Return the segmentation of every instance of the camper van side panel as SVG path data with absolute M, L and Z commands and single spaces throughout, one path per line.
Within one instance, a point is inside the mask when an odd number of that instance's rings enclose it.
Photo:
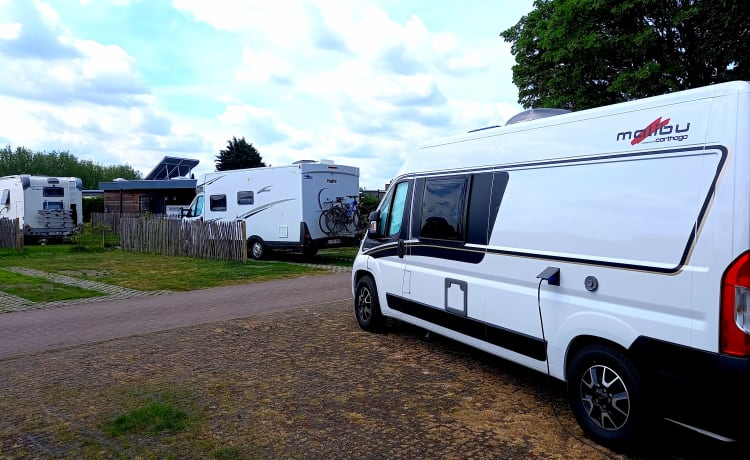
M 392 186 L 409 185 L 402 221 L 409 223 L 409 232 L 387 233 L 395 192 L 391 189 L 379 206 L 375 229 L 363 242 L 353 268 L 352 282 L 356 312 L 358 282 L 365 276 L 373 277 L 383 315 L 412 323 L 566 381 L 576 356 L 594 360 L 580 351 L 593 344 L 613 350 L 638 369 L 663 411 L 682 423 L 711 432 L 735 436 L 743 430 L 721 412 L 726 406 L 743 413 L 750 408 L 731 388 L 744 388 L 750 381 L 747 334 L 735 326 L 748 318 L 743 309 L 744 279 L 732 283 L 736 298 L 722 284 L 726 272 L 735 260 L 750 249 L 750 83 L 732 82 L 444 139 L 423 145 L 410 155 Z M 721 349 L 722 328 L 740 336 L 730 353 Z M 480 191 L 492 197 L 482 202 L 483 213 L 476 213 L 474 195 Z M 486 243 L 469 228 L 487 227 Z M 722 298 L 730 302 L 721 321 Z M 492 176 L 491 186 L 480 179 L 486 174 Z

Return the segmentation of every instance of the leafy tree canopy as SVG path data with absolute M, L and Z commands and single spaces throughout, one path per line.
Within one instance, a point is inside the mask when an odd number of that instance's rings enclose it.
M 0 150 L 0 176 L 4 176 L 24 174 L 53 176 L 76 177 L 81 178 L 84 189 L 97 189 L 99 182 L 109 182 L 116 178 L 133 179 L 142 179 L 140 173 L 127 165 L 102 166 L 87 160 L 79 160 L 68 152 L 34 152 L 24 147 L 18 147 L 14 150 L 8 145 Z
M 235 136 L 228 143 L 226 149 L 220 151 L 215 161 L 217 171 L 221 171 L 261 167 L 266 166 L 257 150 L 251 143 L 247 143 L 244 137 L 238 140 Z
M 513 82 L 519 89 L 519 102 L 524 108 L 545 107 L 578 110 L 732 80 L 750 80 L 750 3 L 746 0 L 535 0 L 533 10 L 516 24 L 500 34 L 509 43 L 517 64 L 513 66 Z

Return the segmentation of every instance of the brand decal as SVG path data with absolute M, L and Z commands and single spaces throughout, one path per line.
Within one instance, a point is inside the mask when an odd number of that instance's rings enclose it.
M 663 142 L 674 141 L 683 141 L 688 139 L 687 133 L 690 129 L 690 121 L 686 125 L 676 124 L 670 124 L 671 118 L 662 119 L 662 117 L 658 117 L 644 128 L 631 131 L 625 131 L 617 133 L 617 141 L 630 141 L 631 146 L 643 143 Z M 654 139 L 647 139 L 652 137 Z
M 272 191 L 271 190 L 271 186 L 265 186 L 257 191 L 256 193 L 259 194 Z

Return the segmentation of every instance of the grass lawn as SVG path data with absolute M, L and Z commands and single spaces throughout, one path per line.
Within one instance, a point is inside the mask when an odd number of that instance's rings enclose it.
M 322 269 L 296 264 L 277 261 L 249 261 L 245 264 L 239 262 L 198 259 L 183 257 L 172 257 L 123 251 L 118 249 L 74 251 L 75 245 L 61 244 L 60 245 L 26 246 L 22 254 L 10 249 L 0 249 L 0 267 L 20 267 L 31 268 L 51 273 L 57 273 L 145 291 L 162 290 L 185 291 L 218 286 L 238 284 L 307 274 L 324 273 Z M 298 260 L 286 259 L 291 262 Z
M 8 271 L 0 270 L 0 291 L 35 302 L 47 302 L 61 300 L 77 299 L 104 296 L 104 293 L 78 287 L 61 284 L 49 281 L 45 279 L 14 273 Z

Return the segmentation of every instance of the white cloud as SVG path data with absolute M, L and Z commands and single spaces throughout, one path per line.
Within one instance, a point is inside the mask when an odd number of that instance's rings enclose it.
M 14 40 L 18 38 L 22 29 L 22 24 L 16 22 L 10 23 L 0 24 L 0 40 Z
M 270 81 L 287 84 L 291 81 L 291 68 L 290 64 L 277 54 L 267 51 L 255 51 L 247 45 L 243 51 L 242 62 L 242 66 L 236 71 L 236 77 L 239 82 L 256 83 L 262 83 Z
M 510 49 L 498 36 L 501 26 L 478 39 L 474 29 L 458 25 L 476 23 L 472 6 L 450 6 L 419 0 L 405 2 L 358 0 L 282 0 L 274 2 L 173 0 L 170 6 L 162 2 L 120 0 L 116 2 L 54 0 L 28 2 L 0 0 L 0 59 L 4 60 L 0 80 L 0 104 L 9 108 L 0 113 L 0 144 L 24 145 L 34 150 L 68 150 L 77 157 L 110 164 L 128 163 L 146 174 L 165 154 L 200 159 L 196 174 L 213 170 L 215 157 L 232 137 L 244 137 L 255 145 L 266 163 L 278 165 L 302 159 L 328 159 L 360 167 L 362 186 L 383 187 L 411 149 L 427 139 L 503 122 L 518 111 L 516 90 L 510 82 Z M 482 9 L 505 13 L 508 4 L 486 7 Z M 442 16 L 460 10 L 462 16 Z

